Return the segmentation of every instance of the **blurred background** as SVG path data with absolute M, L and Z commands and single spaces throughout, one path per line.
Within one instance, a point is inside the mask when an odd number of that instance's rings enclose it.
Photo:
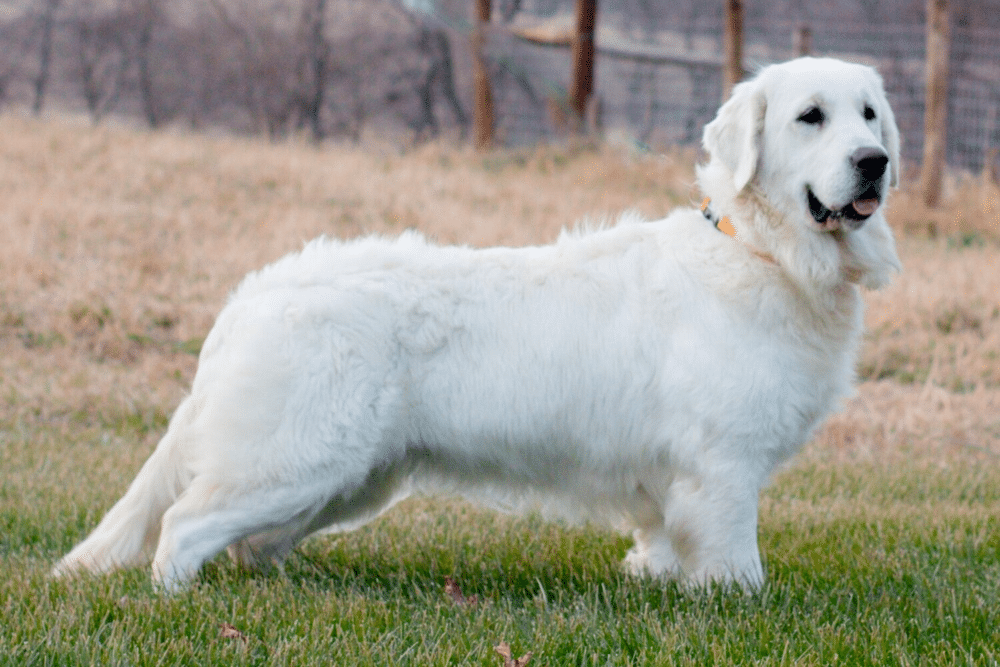
M 874 65 L 883 75 L 905 139 L 904 158 L 911 165 L 923 158 L 928 74 L 932 57 L 945 68 L 945 162 L 954 169 L 995 174 L 1000 136 L 1000 3 L 996 0 L 855 0 L 755 2 L 724 0 L 501 0 L 8 0 L 0 3 L 0 105 L 86 114 L 94 123 L 125 119 L 154 126 L 179 125 L 202 130 L 281 137 L 300 133 L 315 140 L 417 142 L 441 135 L 493 145 L 521 146 L 559 137 L 580 124 L 610 140 L 653 146 L 696 144 L 724 95 L 727 57 L 735 49 L 742 72 L 801 54 L 830 55 Z M 581 92 L 576 78 L 582 40 L 591 44 L 592 85 Z M 945 53 L 935 55 L 928 47 L 937 13 L 943 11 Z M 473 132 L 477 105 L 486 93 L 492 106 L 485 131 Z M 481 66 L 488 92 L 476 91 L 475 66 Z

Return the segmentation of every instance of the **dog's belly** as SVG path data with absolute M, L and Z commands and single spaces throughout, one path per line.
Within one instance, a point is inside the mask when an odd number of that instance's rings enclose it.
M 408 483 L 402 496 L 411 493 L 459 495 L 477 504 L 510 512 L 540 510 L 546 515 L 571 521 L 594 520 L 622 527 L 638 525 L 661 513 L 661 503 L 647 493 L 646 486 L 665 489 L 674 477 L 666 458 L 658 463 L 640 461 L 627 450 L 599 461 L 586 458 L 587 446 L 560 451 L 539 443 L 522 441 L 485 444 L 475 453 L 419 443 L 409 446 L 406 461 L 398 467 L 408 472 Z

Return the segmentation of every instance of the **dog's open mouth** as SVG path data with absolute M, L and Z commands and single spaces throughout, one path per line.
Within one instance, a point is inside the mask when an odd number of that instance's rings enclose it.
M 864 221 L 876 212 L 880 205 L 880 194 L 874 184 L 861 193 L 849 204 L 838 210 L 833 210 L 827 207 L 815 196 L 810 187 L 806 188 L 809 210 L 816 222 L 826 227 L 836 228 L 840 222 L 851 229 L 857 229 L 863 225 Z

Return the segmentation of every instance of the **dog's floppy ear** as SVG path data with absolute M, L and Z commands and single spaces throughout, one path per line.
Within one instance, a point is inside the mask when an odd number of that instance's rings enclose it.
M 875 72 L 878 85 L 878 103 L 880 107 L 879 114 L 883 145 L 889 154 L 890 162 L 890 186 L 898 187 L 901 167 L 901 145 L 900 133 L 891 107 L 888 100 L 881 77 Z
M 742 191 L 754 177 L 762 147 L 764 116 L 766 108 L 766 99 L 761 80 L 758 78 L 736 85 L 730 98 L 719 110 L 714 120 L 704 127 L 703 146 L 712 158 L 720 160 L 733 175 L 734 186 L 737 192 Z

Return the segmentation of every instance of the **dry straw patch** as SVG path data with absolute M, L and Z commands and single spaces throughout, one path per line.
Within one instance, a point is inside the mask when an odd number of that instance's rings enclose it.
M 819 434 L 816 450 L 891 459 L 925 453 L 944 461 L 951 457 L 996 459 L 1000 454 L 1000 251 L 1000 190 L 995 183 L 969 178 L 952 181 L 948 203 L 935 211 L 923 207 L 915 190 L 904 189 L 893 199 L 890 217 L 899 237 L 905 272 L 886 290 L 867 294 L 866 338 L 859 369 L 863 381 L 856 396 Z
M 636 155 L 605 147 L 549 148 L 484 156 L 436 144 L 405 151 L 285 144 L 84 125 L 71 119 L 31 120 L 9 115 L 0 117 L 0 387 L 0 419 L 73 419 L 152 410 L 168 414 L 183 395 L 196 367 L 194 354 L 228 293 L 242 275 L 322 234 L 344 237 L 417 228 L 443 242 L 520 245 L 550 241 L 565 226 L 586 217 L 604 219 L 628 207 L 654 217 L 697 199 L 689 155 Z M 859 369 L 865 379 L 856 398 L 821 431 L 811 450 L 815 456 L 893 457 L 898 452 L 981 454 L 993 450 L 1000 431 L 1000 286 L 996 186 L 971 179 L 955 184 L 954 204 L 942 211 L 923 211 L 904 190 L 892 210 L 907 270 L 888 291 L 868 295 L 870 332 Z

